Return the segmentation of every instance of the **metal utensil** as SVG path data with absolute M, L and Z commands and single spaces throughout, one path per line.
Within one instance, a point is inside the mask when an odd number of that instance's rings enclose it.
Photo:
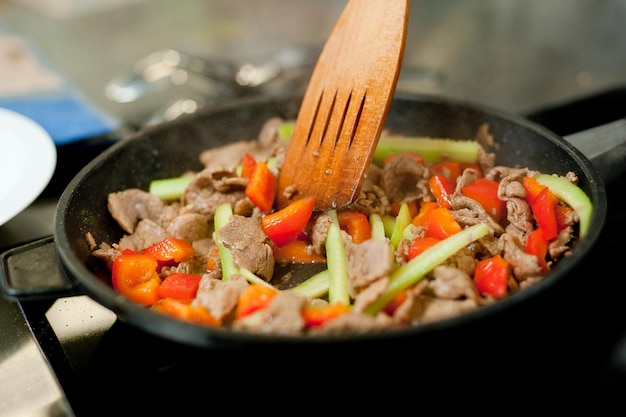
M 409 0 L 396 0 L 385 2 L 378 0 L 349 0 L 321 53 L 306 91 L 296 122 L 295 128 L 279 178 L 278 206 L 283 207 L 293 200 L 305 196 L 316 196 L 316 210 L 339 208 L 350 204 L 357 196 L 382 130 L 397 82 L 403 54 L 408 20 Z

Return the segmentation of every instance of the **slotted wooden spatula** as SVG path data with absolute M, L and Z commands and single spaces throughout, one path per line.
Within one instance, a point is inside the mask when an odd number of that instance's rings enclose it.
M 325 210 L 343 207 L 353 202 L 358 195 L 385 122 L 397 82 L 404 50 L 408 18 L 409 0 L 349 0 L 325 45 L 319 57 L 299 110 L 294 131 L 279 178 L 277 203 L 279 208 L 285 207 L 290 201 L 307 196 L 314 196 L 316 200 L 315 210 Z

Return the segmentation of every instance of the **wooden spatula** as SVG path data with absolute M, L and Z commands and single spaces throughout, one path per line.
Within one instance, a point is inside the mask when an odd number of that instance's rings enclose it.
M 353 202 L 358 195 L 385 122 L 397 82 L 404 50 L 408 18 L 409 0 L 349 0 L 325 45 L 319 57 L 299 110 L 294 131 L 279 178 L 277 203 L 279 208 L 285 207 L 291 201 L 307 196 L 314 196 L 316 200 L 315 210 L 325 210 L 343 207 Z

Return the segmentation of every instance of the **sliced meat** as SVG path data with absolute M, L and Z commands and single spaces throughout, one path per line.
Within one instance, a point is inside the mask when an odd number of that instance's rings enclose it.
M 227 225 L 219 230 L 219 235 L 221 240 L 226 247 L 231 250 L 236 268 L 245 268 L 267 281 L 271 280 L 274 270 L 274 260 L 273 251 L 268 238 L 263 230 L 260 222 L 255 219 L 233 214 Z
M 225 188 L 224 172 L 211 169 L 205 169 L 197 174 L 193 181 L 188 185 L 181 198 L 181 213 L 198 213 L 206 215 L 209 221 L 213 220 L 215 212 L 218 206 L 223 203 L 229 203 L 234 206 L 238 201 L 246 198 L 244 187 L 240 184 L 229 188 Z M 222 191 L 218 191 L 216 184 L 222 187 Z
M 206 215 L 198 213 L 186 213 L 180 215 L 173 219 L 171 223 L 167 227 L 167 232 L 173 237 L 191 242 L 212 237 L 213 230 L 213 226 L 209 221 Z
M 350 244 L 346 245 L 346 250 L 348 281 L 351 294 L 353 297 L 364 287 L 379 279 L 384 278 L 390 272 L 393 262 L 393 256 L 390 244 L 385 240 L 379 240 L 371 239 L 358 244 Z
M 197 302 L 209 310 L 214 317 L 227 321 L 232 319 L 238 302 L 239 297 L 246 287 L 249 285 L 245 278 L 235 274 L 230 280 L 226 281 L 212 277 L 210 273 L 202 276 L 196 298 L 193 302 Z
M 160 218 L 164 210 L 165 204 L 160 198 L 143 190 L 136 188 L 129 189 L 109 194 L 107 203 L 108 209 L 111 215 L 125 232 L 129 233 L 133 233 L 138 222 L 143 219 L 149 219 L 157 222 Z
M 122 237 L 119 242 L 119 246 L 120 250 L 129 249 L 136 251 L 140 251 L 164 239 L 169 236 L 166 230 L 161 226 L 152 220 L 148 219 L 143 219 L 136 225 L 134 233 Z
M 301 313 L 302 309 L 306 303 L 306 298 L 290 292 L 280 291 L 272 300 L 267 308 L 260 310 L 233 322 L 232 328 L 236 330 L 243 330 L 252 331 L 269 334 L 298 334 L 303 332 L 305 328 L 305 322 Z

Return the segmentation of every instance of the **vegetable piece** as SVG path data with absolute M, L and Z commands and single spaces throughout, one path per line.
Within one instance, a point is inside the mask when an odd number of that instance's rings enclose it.
M 536 197 L 530 205 L 533 214 L 539 226 L 543 231 L 545 239 L 550 241 L 557 237 L 557 224 L 554 200 L 548 187 L 545 187 Z
M 252 272 L 246 268 L 242 268 L 238 270 L 239 275 L 243 276 L 249 283 L 254 284 L 263 285 L 273 289 L 277 289 L 273 285 L 266 281 L 262 278 L 256 275 Z
M 220 256 L 220 261 L 222 269 L 222 280 L 227 281 L 235 274 L 238 273 L 237 269 L 234 265 L 234 260 L 231 251 L 224 245 L 219 236 L 219 232 L 223 227 L 227 225 L 233 213 L 230 203 L 221 203 L 216 209 L 214 220 L 215 240 Z
M 159 265 L 168 265 L 177 264 L 193 257 L 195 253 L 193 246 L 188 242 L 182 239 L 178 239 L 173 237 L 166 237 L 165 239 L 152 245 L 141 252 L 143 254 L 151 257 L 159 262 Z
M 431 192 L 434 195 L 439 206 L 449 209 L 452 207 L 449 196 L 455 191 L 456 181 L 439 174 L 435 174 L 428 180 L 428 184 Z
M 393 271 L 390 276 L 390 281 L 384 292 L 371 304 L 365 308 L 366 312 L 372 315 L 375 315 L 388 305 L 399 293 L 418 282 L 429 272 L 448 258 L 469 244 L 485 236 L 489 233 L 489 229 L 487 225 L 482 223 L 470 226 L 430 247 L 421 254 Z
M 397 294 L 384 308 L 384 312 L 390 316 L 392 316 L 397 308 L 405 301 L 408 295 L 407 290 L 405 289 Z
M 442 175 L 446 177 L 455 181 L 457 177 L 461 174 L 462 170 L 461 163 L 456 161 L 442 161 L 432 165 L 431 168 L 436 174 Z
M 304 229 L 312 215 L 315 204 L 315 197 L 305 197 L 294 201 L 282 209 L 267 215 L 262 218 L 262 226 L 265 232 L 272 242 L 277 246 L 281 246 L 296 238 Z
M 125 252 L 115 257 L 112 266 L 112 286 L 119 293 L 133 301 L 145 306 L 151 306 L 159 300 L 159 296 L 157 290 L 162 281 L 157 272 L 158 262 L 151 257 L 146 255 Z
M 207 309 L 200 305 L 191 304 L 171 298 L 165 298 L 160 300 L 150 308 L 154 311 L 188 322 L 210 326 L 214 326 L 218 327 L 222 325 L 222 321 L 212 315 Z
M 327 269 L 316 274 L 295 286 L 284 291 L 289 291 L 311 298 L 320 298 L 328 294 L 329 284 L 329 273 Z
M 371 238 L 376 239 L 383 240 L 386 238 L 384 224 L 381 215 L 376 213 L 372 213 L 369 218 L 369 220 L 371 231 Z
M 506 296 L 507 290 L 507 283 L 510 276 L 509 263 L 498 254 L 490 258 L 479 261 L 477 264 L 473 280 L 479 292 L 485 294 L 500 298 Z
M 199 275 L 180 273 L 173 273 L 164 278 L 157 290 L 157 292 L 160 298 L 171 298 L 183 301 L 190 301 L 196 297 L 197 292 L 201 278 Z
M 403 203 L 400 208 L 398 215 L 396 217 L 393 230 L 390 239 L 392 247 L 395 252 L 399 243 L 403 237 L 403 232 L 406 227 L 410 224 L 412 220 L 409 209 L 408 205 L 405 203 Z
M 181 198 L 186 188 L 193 179 L 194 177 L 190 175 L 185 176 L 152 180 L 149 185 L 149 193 L 150 193 L 158 197 L 162 200 L 167 201 L 176 200 Z
M 294 239 L 281 246 L 272 245 L 273 254 L 276 261 L 285 261 L 295 263 L 325 263 L 326 259 L 324 255 L 319 254 L 313 250 L 311 246 L 305 241 L 297 239 Z
M 434 237 L 427 236 L 423 237 L 414 238 L 411 242 L 408 253 L 408 261 L 414 258 L 423 252 L 430 247 L 442 240 Z
M 451 236 L 461 231 L 461 227 L 448 209 L 442 207 L 438 207 L 433 209 L 428 210 L 417 224 L 426 227 L 426 236 L 433 237 L 441 240 Z
M 351 236 L 353 243 L 360 243 L 371 238 L 371 230 L 368 218 L 365 214 L 355 211 L 341 211 L 337 213 L 338 221 L 341 229 L 347 232 Z
M 350 311 L 350 307 L 340 302 L 337 302 L 332 304 L 312 304 L 310 303 L 305 306 L 302 311 L 302 316 L 305 322 L 306 328 L 316 327 L 320 326 L 331 320 L 332 320 Z
M 498 197 L 498 191 L 499 183 L 496 181 L 484 178 L 478 178 L 464 186 L 462 190 L 462 194 L 480 203 L 487 213 L 497 221 L 502 222 L 506 217 L 506 202 L 502 200 Z
M 416 226 L 424 226 L 424 219 L 427 212 L 440 206 L 436 203 L 438 202 L 422 201 L 419 211 L 416 216 L 412 217 L 412 224 Z
M 247 152 L 245 152 L 240 167 L 240 171 L 239 175 L 243 178 L 250 178 L 256 166 L 256 161 L 254 157 Z
M 346 305 L 350 305 L 350 299 L 348 287 L 347 266 L 347 260 L 345 252 L 345 246 L 341 234 L 336 210 L 329 210 L 327 213 L 331 216 L 332 220 L 329 226 L 326 238 L 325 245 L 327 262 L 329 274 L 329 289 L 328 296 L 330 304 L 339 303 Z
M 538 228 L 531 232 L 528 237 L 524 249 L 525 252 L 536 256 L 542 273 L 546 273 L 548 269 L 546 258 L 548 251 L 548 242 L 544 235 L 542 228 Z
M 264 214 L 268 214 L 271 212 L 276 195 L 277 192 L 278 182 L 276 175 L 271 171 L 265 161 L 258 161 L 255 166 L 245 190 L 246 195 Z
M 477 161 L 478 153 L 480 146 L 478 142 L 474 141 L 456 140 L 441 138 L 415 137 L 384 136 L 380 138 L 374 153 L 373 161 L 378 165 L 382 166 L 385 159 L 390 155 L 409 152 L 418 154 L 422 156 L 426 162 L 438 162 L 445 158 L 455 161 L 473 163 Z
M 256 311 L 264 308 L 268 306 L 278 292 L 278 290 L 265 285 L 253 284 L 249 284 L 239 297 L 235 317 L 238 319 L 248 315 Z
M 539 183 L 548 187 L 553 194 L 573 208 L 577 212 L 579 219 L 579 233 L 581 238 L 587 234 L 591 220 L 593 209 L 593 205 L 590 199 L 580 187 L 561 177 L 545 174 L 539 174 L 536 178 Z
M 293 134 L 293 132 L 295 128 L 295 122 L 291 121 L 287 121 L 280 124 L 277 131 L 280 142 L 285 143 L 289 142 Z

